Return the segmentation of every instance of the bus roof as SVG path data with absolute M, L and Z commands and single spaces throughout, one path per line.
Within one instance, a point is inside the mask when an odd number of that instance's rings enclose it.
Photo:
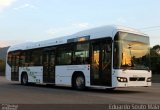
M 140 35 L 147 36 L 147 35 L 135 29 L 122 26 L 116 25 L 106 25 L 108 26 L 104 26 L 90 29 L 78 32 L 74 34 L 68 36 L 58 37 L 60 38 L 55 38 L 47 40 L 36 42 L 32 42 L 20 44 L 14 45 L 10 47 L 8 51 L 25 50 L 31 49 L 44 47 L 57 45 L 62 44 L 68 43 L 67 42 L 68 40 L 73 39 L 89 36 L 89 39 L 95 39 L 107 37 L 111 37 L 113 39 L 116 33 L 119 31 L 125 32 L 132 33 Z

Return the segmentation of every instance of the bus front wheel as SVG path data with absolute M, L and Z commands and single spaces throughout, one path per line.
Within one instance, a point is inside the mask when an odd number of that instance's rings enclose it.
M 85 79 L 83 75 L 82 74 L 78 74 L 74 77 L 73 82 L 73 87 L 78 90 L 84 90 L 85 88 Z
M 24 73 L 23 75 L 22 73 L 21 82 L 22 85 L 27 85 L 28 83 L 28 77 L 26 73 Z

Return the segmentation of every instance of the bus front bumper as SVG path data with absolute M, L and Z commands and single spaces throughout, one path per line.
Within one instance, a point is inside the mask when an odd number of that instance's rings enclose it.
M 132 81 L 128 82 L 119 82 L 116 84 L 112 86 L 114 87 L 148 87 L 152 85 L 152 83 L 151 82 L 139 81 Z

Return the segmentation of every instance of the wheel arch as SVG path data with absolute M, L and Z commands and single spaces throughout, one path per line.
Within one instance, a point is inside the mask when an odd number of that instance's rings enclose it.
M 74 71 L 72 75 L 71 82 L 72 87 L 73 87 L 74 79 L 76 76 L 81 75 L 84 77 L 85 81 L 85 86 L 86 84 L 86 78 L 83 72 L 81 71 Z
M 28 75 L 26 71 L 22 71 L 20 76 L 22 77 L 25 73 L 28 77 Z
M 26 71 L 22 71 L 20 75 L 20 80 L 22 83 L 22 79 L 23 75 L 25 75 L 26 74 L 28 78 L 28 75 Z

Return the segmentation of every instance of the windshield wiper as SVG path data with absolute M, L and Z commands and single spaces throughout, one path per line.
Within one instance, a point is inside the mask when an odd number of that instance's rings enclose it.
M 130 70 L 126 67 L 122 69 L 124 70 L 122 71 L 128 70 Z
M 123 71 L 128 70 L 130 70 L 134 67 L 125 67 L 122 69 Z

